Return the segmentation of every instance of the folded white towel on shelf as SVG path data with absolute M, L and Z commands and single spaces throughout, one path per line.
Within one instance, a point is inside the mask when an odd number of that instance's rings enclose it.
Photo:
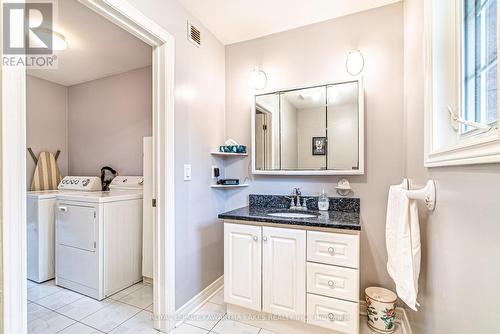
M 420 234 L 419 227 L 418 210 L 416 201 L 407 198 L 407 190 L 408 181 L 406 180 L 401 185 L 391 186 L 389 190 L 386 223 L 386 244 L 388 255 L 387 269 L 390 276 L 395 282 L 398 296 L 404 302 L 413 310 L 417 310 L 418 280 L 420 270 L 421 252 Z

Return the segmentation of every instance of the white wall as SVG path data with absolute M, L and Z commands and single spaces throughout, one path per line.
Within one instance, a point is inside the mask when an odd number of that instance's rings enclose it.
M 424 185 L 428 179 L 435 179 L 437 186 L 437 201 L 435 211 L 430 215 L 422 208 L 421 213 L 422 265 L 419 286 L 419 301 L 421 305 L 418 312 L 408 310 L 414 333 L 436 334 L 447 333 L 461 334 L 478 333 L 497 333 L 500 293 L 498 285 L 500 281 L 500 217 L 499 213 L 500 203 L 500 165 L 435 168 L 427 169 L 423 167 L 424 113 L 423 1 L 418 0 L 405 0 L 404 5 L 405 29 L 405 84 L 406 150 L 406 174 L 418 186 Z
M 31 147 L 36 156 L 42 151 L 48 151 L 55 154 L 57 150 L 62 150 L 57 162 L 58 166 L 62 175 L 68 175 L 68 156 L 67 133 L 67 88 L 57 84 L 30 76 L 27 76 L 27 103 L 26 120 L 27 124 L 26 133 L 26 141 L 27 147 Z M 30 190 L 35 164 L 28 152 L 26 152 L 27 186 Z
M 252 93 L 247 84 L 248 73 L 257 65 L 267 72 L 269 90 L 327 82 L 349 77 L 346 72 L 345 64 L 348 51 L 361 49 L 367 62 L 364 70 L 366 107 L 366 172 L 365 176 L 349 177 L 356 195 L 361 198 L 361 215 L 363 227 L 361 235 L 361 291 L 370 284 L 393 288 L 392 281 L 386 272 L 385 215 L 389 185 L 400 183 L 403 175 L 404 150 L 403 135 L 403 12 L 402 2 L 395 4 L 257 39 L 232 45 L 226 47 L 226 134 L 239 142 L 250 145 L 250 128 Z M 324 188 L 330 195 L 334 195 L 334 187 L 340 177 L 278 177 L 254 176 L 249 189 L 233 191 L 228 197 L 226 208 L 231 209 L 246 205 L 248 193 L 261 193 L 290 194 L 292 187 L 300 187 L 304 195 L 318 194 Z M 248 174 L 250 159 L 231 164 L 229 171 L 231 176 L 244 176 Z
M 224 141 L 225 133 L 225 66 L 224 46 L 175 0 L 127 0 L 133 5 L 169 32 L 174 35 L 176 55 L 175 74 L 176 95 L 175 106 L 175 126 L 176 188 L 175 195 L 176 209 L 176 305 L 179 307 L 223 274 L 223 227 L 216 215 L 224 210 L 225 193 L 209 187 L 212 182 L 211 175 L 211 165 L 222 163 L 210 157 L 209 152 L 215 149 Z M 187 40 L 187 20 L 199 27 L 201 33 L 202 45 L 199 49 Z M 183 181 L 183 164 L 192 164 L 192 181 L 188 182 Z
M 143 68 L 72 86 L 68 88 L 68 124 L 69 158 L 69 173 L 73 175 L 100 175 L 100 169 L 104 166 L 110 166 L 118 171 L 122 175 L 143 175 L 142 163 L 143 143 L 143 137 L 152 136 L 152 84 L 151 67 Z

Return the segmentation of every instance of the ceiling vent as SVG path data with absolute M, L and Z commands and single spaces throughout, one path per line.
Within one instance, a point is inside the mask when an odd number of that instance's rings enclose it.
M 195 27 L 195 26 L 188 22 L 188 40 L 198 47 L 200 47 L 201 43 L 201 34 L 200 30 Z

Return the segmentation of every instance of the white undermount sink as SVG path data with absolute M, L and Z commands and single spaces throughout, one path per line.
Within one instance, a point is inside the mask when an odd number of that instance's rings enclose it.
M 271 213 L 267 215 L 270 216 L 284 218 L 314 218 L 317 216 L 315 215 L 304 213 L 295 213 L 287 212 L 283 212 L 281 213 Z

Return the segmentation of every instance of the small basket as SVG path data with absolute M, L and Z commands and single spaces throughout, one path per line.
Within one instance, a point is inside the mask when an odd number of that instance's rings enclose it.
M 225 153 L 246 153 L 246 146 L 242 145 L 224 145 L 226 146 L 221 146 L 219 147 L 219 151 Z
M 396 329 L 395 321 L 396 319 L 395 311 L 397 296 L 394 292 L 380 287 L 370 287 L 365 289 L 365 297 L 367 305 L 367 310 L 368 326 L 375 331 L 379 333 L 393 333 Z

